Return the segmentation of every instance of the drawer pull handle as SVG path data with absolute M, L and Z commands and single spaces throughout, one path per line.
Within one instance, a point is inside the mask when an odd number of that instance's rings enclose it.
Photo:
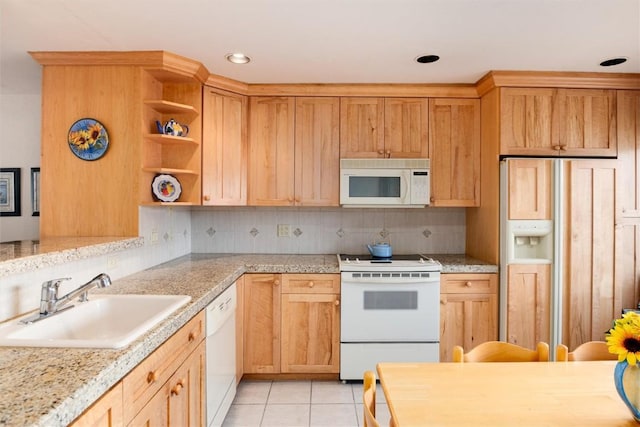
M 179 380 L 175 386 L 171 389 L 171 394 L 174 395 L 179 395 L 184 385 L 183 380 Z
M 466 283 L 465 281 L 465 285 L 466 287 L 470 287 L 472 286 L 472 282 L 468 281 Z
M 277 279 L 273 281 L 273 283 L 276 287 L 277 286 L 280 284 L 280 280 L 277 280 Z
M 311 280 L 308 284 L 309 287 L 312 288 L 314 287 L 314 282 L 312 281 Z
M 157 381 L 158 378 L 157 371 L 150 371 L 147 376 L 147 383 L 150 384 L 156 381 Z
M 340 300 L 336 300 L 334 304 L 336 305 L 334 306 L 339 306 L 340 304 Z
M 195 339 L 195 334 L 192 332 L 190 332 L 188 336 L 188 340 L 189 342 L 193 342 Z

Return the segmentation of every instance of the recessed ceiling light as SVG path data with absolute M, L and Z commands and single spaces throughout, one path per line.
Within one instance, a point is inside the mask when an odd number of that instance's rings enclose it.
M 439 56 L 435 55 L 424 55 L 416 58 L 415 61 L 419 63 L 430 63 L 438 61 L 440 58 Z
M 226 59 L 230 62 L 234 63 L 235 64 L 244 64 L 249 63 L 251 59 L 247 56 L 241 53 L 230 53 L 226 55 Z
M 615 57 L 617 58 L 612 58 L 604 61 L 599 64 L 601 66 L 605 67 L 618 65 L 623 63 L 627 61 L 628 58 L 624 57 Z

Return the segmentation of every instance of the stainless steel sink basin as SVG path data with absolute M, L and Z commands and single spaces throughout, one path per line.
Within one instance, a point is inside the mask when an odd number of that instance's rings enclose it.
M 191 300 L 191 296 L 177 295 L 91 295 L 89 301 L 78 303 L 68 310 L 31 324 L 24 324 L 19 321 L 29 315 L 0 324 L 0 346 L 100 348 L 123 348 L 157 325 L 182 306 Z

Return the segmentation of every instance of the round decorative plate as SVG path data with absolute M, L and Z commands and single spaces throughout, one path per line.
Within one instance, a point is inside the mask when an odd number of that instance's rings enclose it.
M 159 200 L 165 202 L 174 202 L 181 196 L 181 185 L 175 176 L 165 174 L 155 175 L 152 184 L 152 191 L 154 196 Z
M 104 155 L 108 147 L 109 141 L 108 134 L 104 125 L 95 119 L 88 118 L 84 118 L 75 122 L 71 127 L 68 134 L 68 143 L 71 150 L 78 158 L 89 161 L 96 160 Z

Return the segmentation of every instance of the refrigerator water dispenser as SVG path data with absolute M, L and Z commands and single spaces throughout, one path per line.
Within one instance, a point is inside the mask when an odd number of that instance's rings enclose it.
M 532 264 L 551 263 L 553 255 L 553 222 L 550 220 L 509 220 L 507 223 L 507 262 L 510 264 L 523 264 L 528 263 Z

